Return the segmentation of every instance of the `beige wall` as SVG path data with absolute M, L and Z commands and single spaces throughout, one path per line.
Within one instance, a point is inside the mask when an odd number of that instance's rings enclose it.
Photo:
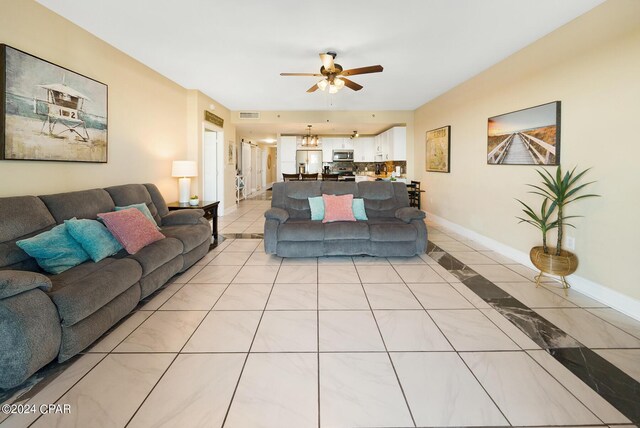
M 231 165 L 227 164 L 227 152 L 230 141 L 235 143 L 235 127 L 230 121 L 231 112 L 225 107 L 204 94 L 196 90 L 187 90 L 188 118 L 187 159 L 198 161 L 199 177 L 192 181 L 192 193 L 199 194 L 202 187 L 202 158 L 203 137 L 205 128 L 218 132 L 218 144 L 223 146 L 222 150 L 218 152 L 221 157 L 221 163 L 223 167 L 223 173 L 219 175 L 224 178 L 224 196 L 220 197 L 223 210 L 227 210 L 235 205 L 235 164 Z M 205 109 L 224 119 L 223 129 L 204 120 Z
M 580 201 L 568 209 L 570 214 L 580 214 L 586 217 L 575 221 L 577 229 L 566 231 L 576 237 L 576 251 L 581 262 L 576 275 L 639 300 L 640 290 L 632 270 L 639 258 L 640 228 L 638 224 L 640 189 L 638 124 L 640 112 L 640 3 L 636 0 L 610 0 L 468 81 L 421 107 L 415 113 L 415 169 L 426 185 L 425 203 L 428 211 L 466 228 L 523 252 L 540 242 L 539 234 L 530 226 L 518 224 L 515 217 L 521 213 L 514 197 L 537 203 L 538 199 L 526 193 L 525 183 L 536 183 L 539 179 L 532 166 L 487 166 L 486 161 L 486 137 L 488 117 L 556 100 L 562 101 L 561 161 L 564 167 L 594 167 L 587 177 L 598 182 L 591 189 L 604 197 Z M 451 124 L 451 174 L 425 173 L 424 142 L 426 130 Z
M 165 196 L 173 201 L 177 196 L 177 183 L 171 176 L 171 160 L 185 157 L 187 116 L 186 90 L 31 0 L 2 0 L 0 19 L 0 41 L 27 52 L 108 84 L 108 140 L 108 164 L 91 164 L 60 162 L 0 161 L 0 196 L 52 193 L 136 182 L 152 182 L 158 185 Z

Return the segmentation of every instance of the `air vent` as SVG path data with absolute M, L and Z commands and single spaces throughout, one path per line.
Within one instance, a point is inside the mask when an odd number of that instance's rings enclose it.
M 242 119 L 260 119 L 260 113 L 258 112 L 239 112 L 239 118 Z

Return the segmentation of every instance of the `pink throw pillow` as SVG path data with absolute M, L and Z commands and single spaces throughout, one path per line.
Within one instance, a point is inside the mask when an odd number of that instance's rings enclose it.
M 134 254 L 146 246 L 154 242 L 165 238 L 142 212 L 135 208 L 130 208 L 124 210 L 98 214 L 98 217 L 103 220 L 106 227 L 129 254 Z
M 322 196 L 324 204 L 325 212 L 323 223 L 338 221 L 356 221 L 353 212 L 352 206 L 353 200 L 353 194 L 339 195 L 331 195 L 323 194 Z

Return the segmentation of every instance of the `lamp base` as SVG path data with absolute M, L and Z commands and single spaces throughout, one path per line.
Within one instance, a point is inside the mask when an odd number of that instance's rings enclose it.
M 188 203 L 190 199 L 190 183 L 191 179 L 188 177 L 181 177 L 183 178 L 179 178 L 179 203 Z

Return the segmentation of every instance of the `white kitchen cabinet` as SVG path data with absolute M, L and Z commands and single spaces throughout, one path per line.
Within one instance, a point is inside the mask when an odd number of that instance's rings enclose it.
M 323 154 L 323 162 L 333 162 L 332 155 L 334 143 L 332 138 L 331 138 L 324 137 L 320 139 L 321 146 Z
M 406 127 L 394 127 L 374 137 L 375 147 L 375 161 L 381 162 L 379 161 L 395 160 L 397 161 L 406 160 Z
M 406 161 L 407 159 L 406 127 L 395 127 L 389 130 L 390 134 L 389 152 L 388 152 L 390 160 L 401 161 Z
M 279 158 L 283 161 L 288 162 L 292 161 L 295 162 L 296 156 L 297 145 L 295 136 L 280 136 L 280 143 L 278 149 Z
M 375 137 L 376 138 L 375 159 L 377 161 L 385 161 L 390 159 L 389 156 L 390 134 L 389 129 Z
M 375 149 L 376 151 L 375 141 L 374 137 L 361 137 L 353 139 L 354 161 L 357 162 L 375 162 Z
M 350 138 L 346 137 L 348 138 L 342 138 L 341 144 L 341 148 L 345 150 L 354 150 L 354 140 Z

